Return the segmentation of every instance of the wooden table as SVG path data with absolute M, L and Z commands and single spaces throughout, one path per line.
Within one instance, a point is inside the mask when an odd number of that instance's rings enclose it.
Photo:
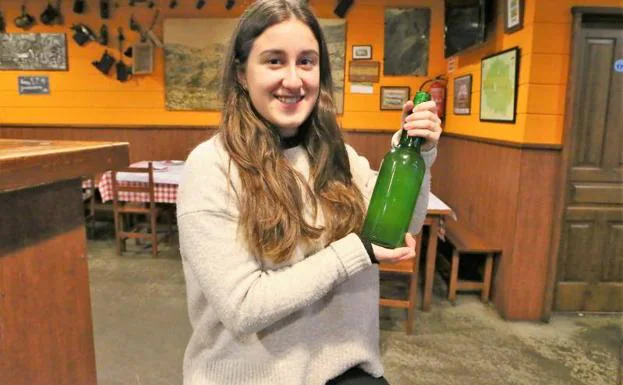
M 181 182 L 185 162 L 180 160 L 162 160 L 151 162 L 154 169 L 154 198 L 156 203 L 176 203 L 177 193 L 178 187 Z M 143 187 L 148 187 L 147 175 L 141 174 L 118 172 L 117 177 L 117 181 L 128 186 Z M 112 183 L 111 172 L 105 172 L 97 185 L 103 202 L 105 202 L 113 199 Z M 119 199 L 123 201 L 136 202 L 149 202 L 148 194 L 144 193 L 124 192 L 119 192 Z M 141 161 L 132 164 L 130 167 L 147 167 L 149 161 Z
M 51 141 L 0 139 L 0 241 L 0 385 L 46 384 L 63 385 L 96 385 L 96 375 L 84 223 L 81 190 L 81 177 L 113 168 L 125 167 L 129 162 L 129 148 L 127 143 Z

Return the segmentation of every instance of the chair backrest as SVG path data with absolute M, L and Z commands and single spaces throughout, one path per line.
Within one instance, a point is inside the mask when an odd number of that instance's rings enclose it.
M 84 177 L 82 179 L 83 192 L 82 196 L 85 207 L 87 214 L 86 219 L 91 219 L 95 214 L 95 188 L 96 178 L 94 174 L 90 176 Z
M 155 208 L 155 195 L 153 171 L 153 167 L 152 162 L 148 162 L 148 167 L 130 167 L 111 171 L 111 176 L 113 195 L 113 206 L 117 207 L 120 200 L 120 193 L 126 193 L 147 194 L 148 198 L 149 199 L 144 201 L 149 203 L 151 209 Z M 117 180 L 117 175 L 119 172 L 137 174 L 145 174 L 147 177 L 147 183 L 127 182 Z

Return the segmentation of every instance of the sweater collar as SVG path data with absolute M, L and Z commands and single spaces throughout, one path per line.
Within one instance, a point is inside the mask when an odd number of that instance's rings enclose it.
M 280 145 L 282 149 L 288 149 L 293 148 L 298 146 L 303 142 L 306 130 L 301 127 L 298 131 L 297 134 L 291 137 L 280 137 Z

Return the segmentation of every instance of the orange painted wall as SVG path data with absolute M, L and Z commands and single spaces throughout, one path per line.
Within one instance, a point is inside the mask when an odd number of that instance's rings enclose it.
M 101 24 L 96 0 L 88 0 L 89 9 L 82 16 L 71 12 L 72 0 L 63 0 L 62 4 L 65 21 L 64 26 L 45 26 L 39 23 L 29 31 L 36 32 L 66 32 L 68 41 L 69 71 L 50 72 L 32 71 L 0 71 L 0 124 L 62 124 L 159 126 L 164 125 L 218 125 L 220 114 L 214 111 L 166 111 L 164 105 L 164 62 L 162 49 L 156 49 L 155 70 L 152 75 L 137 77 L 125 83 L 116 82 L 113 71 L 108 78 L 98 72 L 90 63 L 102 55 L 105 49 L 94 41 L 81 48 L 71 38 L 72 32 L 69 28 L 72 23 L 83 22 L 97 33 Z M 346 63 L 350 60 L 352 44 L 373 44 L 373 60 L 383 61 L 383 49 L 384 7 L 431 7 L 431 21 L 429 63 L 429 76 L 444 73 L 446 64 L 443 54 L 443 0 L 357 0 L 347 15 Z M 381 76 L 380 82 L 374 84 L 374 95 L 350 94 L 348 80 L 345 85 L 344 115 L 340 118 L 344 129 L 380 129 L 395 130 L 399 124 L 399 112 L 379 111 L 380 85 L 408 85 L 414 92 L 427 77 L 385 77 Z M 162 18 L 237 17 L 252 0 L 238 0 L 231 12 L 224 9 L 225 0 L 208 0 L 206 5 L 200 12 L 194 8 L 195 0 L 179 1 L 180 5 L 171 11 L 167 6 L 169 0 L 158 0 L 163 6 L 160 20 L 154 30 L 158 36 L 162 36 Z M 117 0 L 121 7 L 113 10 L 111 20 L 107 22 L 110 33 L 112 53 L 117 58 L 116 41 L 116 27 L 121 26 L 131 42 L 139 37 L 128 29 L 128 21 L 132 12 L 141 25 L 148 26 L 153 12 L 144 5 L 130 8 L 126 0 Z M 51 96 L 18 96 L 17 75 L 44 74 L 50 76 Z M 8 25 L 7 32 L 21 32 L 12 22 L 19 15 L 22 0 L 3 0 L 0 5 Z M 332 18 L 335 0 L 310 0 L 319 17 Z M 38 18 L 47 4 L 45 0 L 31 0 L 27 2 L 29 12 Z
M 525 0 L 524 28 L 512 34 L 504 34 L 502 1 L 498 1 L 496 27 L 495 35 L 483 45 L 458 56 L 458 69 L 449 75 L 448 95 L 453 95 L 453 79 L 464 74 L 472 74 L 472 113 L 468 116 L 458 116 L 453 114 L 453 105 L 452 96 L 448 97 L 448 104 L 445 131 L 477 137 L 509 141 L 518 143 L 562 145 L 563 119 L 570 57 L 572 6 L 598 6 L 621 7 L 621 0 L 549 0 L 545 1 Z M 480 58 L 516 46 L 520 47 L 521 52 L 517 112 L 516 124 L 479 122 L 480 84 Z

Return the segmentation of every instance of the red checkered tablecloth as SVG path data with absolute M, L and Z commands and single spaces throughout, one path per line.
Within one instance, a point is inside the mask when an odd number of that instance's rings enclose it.
M 155 201 L 159 203 L 176 203 L 178 184 L 171 184 L 155 183 L 154 189 L 155 197 Z M 109 171 L 103 174 L 98 186 L 103 203 L 112 199 L 112 185 L 111 172 Z M 149 196 L 147 193 L 127 192 L 120 192 L 119 195 L 120 200 L 132 202 L 149 202 Z M 148 183 L 136 182 L 122 182 L 118 181 L 119 184 L 132 187 L 143 187 Z

